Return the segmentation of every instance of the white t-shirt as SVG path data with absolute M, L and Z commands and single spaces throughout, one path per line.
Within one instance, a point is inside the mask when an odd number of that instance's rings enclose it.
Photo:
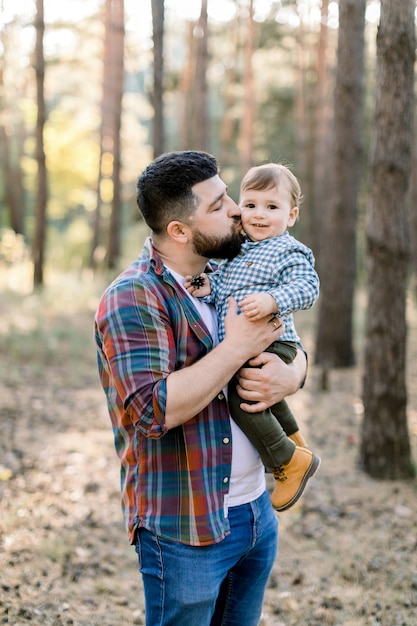
M 260 497 L 266 488 L 265 477 L 265 469 L 258 452 L 246 436 L 230 416 L 232 436 L 232 462 L 229 493 L 227 502 L 225 502 L 225 510 L 230 507 L 248 503 Z M 212 337 L 214 346 L 218 344 L 218 319 L 214 306 L 203 302 L 198 298 L 193 297 L 184 287 L 185 278 L 167 267 L 176 280 L 183 288 L 200 314 Z M 227 398 L 227 387 L 223 390 Z

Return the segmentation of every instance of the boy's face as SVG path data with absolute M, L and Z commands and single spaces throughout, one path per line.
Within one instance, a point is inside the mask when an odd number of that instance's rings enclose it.
M 242 227 L 249 238 L 253 241 L 260 241 L 281 235 L 289 228 L 293 226 L 298 216 L 299 211 L 298 207 L 292 207 L 291 195 L 285 184 L 278 187 L 274 187 L 264 190 L 253 190 L 249 189 L 241 193 L 239 205 L 240 206 Z

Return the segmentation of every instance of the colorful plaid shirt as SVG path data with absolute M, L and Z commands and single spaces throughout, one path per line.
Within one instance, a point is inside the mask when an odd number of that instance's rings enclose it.
M 224 502 L 229 489 L 232 454 L 230 419 L 226 400 L 222 392 L 209 402 L 206 408 L 182 426 L 167 431 L 165 423 L 167 392 L 166 380 L 170 373 L 193 364 L 212 349 L 212 339 L 188 295 L 180 287 L 164 265 L 148 239 L 138 259 L 110 285 L 101 298 L 95 320 L 95 335 L 98 351 L 98 366 L 112 424 L 116 450 L 121 462 L 122 507 L 129 538 L 133 544 L 136 528 L 143 527 L 167 538 L 192 545 L 202 545 L 220 542 L 229 532 L 229 524 L 224 515 Z
M 314 256 L 309 248 L 286 232 L 281 236 L 256 242 L 246 240 L 242 246 L 241 253 L 230 261 L 223 261 L 216 272 L 209 274 L 212 291 L 210 295 L 203 298 L 204 301 L 214 303 L 219 317 L 219 340 L 224 339 L 224 320 L 227 310 L 227 298 L 232 295 L 239 303 L 246 295 L 258 292 L 269 292 L 277 302 L 279 316 L 285 322 L 285 331 L 279 341 L 299 342 L 292 313 L 298 310 L 311 308 L 319 296 L 319 278 L 314 268 Z

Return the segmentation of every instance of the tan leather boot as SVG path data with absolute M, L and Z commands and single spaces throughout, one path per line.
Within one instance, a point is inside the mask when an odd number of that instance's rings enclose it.
M 271 502 L 273 507 L 278 511 L 284 511 L 294 505 L 302 495 L 306 487 L 308 481 L 316 472 L 321 462 L 320 458 L 305 447 L 296 447 L 293 455 L 288 463 L 276 468 L 270 468 L 276 481 L 276 486 L 271 496 Z
M 294 442 L 296 446 L 301 447 L 308 448 L 308 445 L 301 434 L 300 431 L 297 431 L 291 435 L 289 435 L 289 438 Z

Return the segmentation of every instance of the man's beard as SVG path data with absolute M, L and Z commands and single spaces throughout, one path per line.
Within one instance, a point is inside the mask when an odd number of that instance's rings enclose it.
M 242 238 L 239 232 L 235 231 L 226 236 L 209 236 L 197 229 L 193 229 L 193 241 L 194 251 L 201 256 L 205 258 L 222 259 L 226 259 L 230 260 L 236 257 L 240 253 L 242 242 Z

